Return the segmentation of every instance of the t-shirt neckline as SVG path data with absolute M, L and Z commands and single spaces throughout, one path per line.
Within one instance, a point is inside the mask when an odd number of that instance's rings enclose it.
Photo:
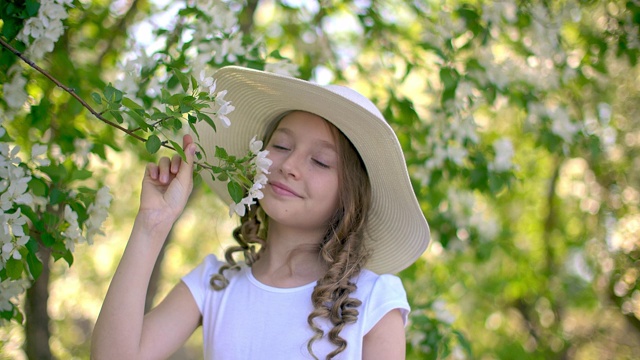
M 284 288 L 276 287 L 264 284 L 254 277 L 251 267 L 247 267 L 246 275 L 248 279 L 251 283 L 257 287 L 266 291 L 277 293 L 291 293 L 306 290 L 314 287 L 317 283 L 317 281 L 310 282 L 310 283 L 295 287 L 288 288 Z

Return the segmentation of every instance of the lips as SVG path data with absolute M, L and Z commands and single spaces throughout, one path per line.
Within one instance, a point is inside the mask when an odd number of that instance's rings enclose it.
M 297 197 L 301 198 L 301 196 L 293 190 L 287 186 L 282 183 L 278 182 L 269 182 L 269 185 L 271 185 L 272 190 L 275 194 L 283 196 Z

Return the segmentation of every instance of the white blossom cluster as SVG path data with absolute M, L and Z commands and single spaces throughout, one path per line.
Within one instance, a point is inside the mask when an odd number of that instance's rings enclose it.
M 78 224 L 78 214 L 68 205 L 65 206 L 64 213 L 64 217 L 66 229 L 62 233 L 65 237 L 65 247 L 69 250 L 73 252 L 76 244 L 87 243 L 91 245 L 95 236 L 102 233 L 101 228 L 108 215 L 108 211 L 112 198 L 108 187 L 104 186 L 97 191 L 94 202 L 90 204 L 87 210 L 88 219 L 84 223 L 82 227 Z
M 41 60 L 45 55 L 53 50 L 55 44 L 64 32 L 64 28 L 62 20 L 66 19 L 68 15 L 66 7 L 72 6 L 72 0 L 40 0 L 40 6 L 37 16 L 27 19 L 21 32 L 18 34 L 17 39 L 23 42 L 27 47 L 26 55 L 33 60 Z
M 0 269 L 4 269 L 9 259 L 22 260 L 26 245 L 30 239 L 27 231 L 29 224 L 29 220 L 21 210 L 20 205 L 25 205 L 36 211 L 41 211 L 47 203 L 47 199 L 34 195 L 29 188 L 29 183 L 32 179 L 32 169 L 51 164 L 47 154 L 47 146 L 42 144 L 34 144 L 31 150 L 31 157 L 26 161 L 21 160 L 19 146 L 11 146 L 7 143 L 0 141 L 0 211 L 0 256 Z M 88 206 L 88 218 L 83 225 L 84 231 L 80 229 L 77 215 L 69 205 L 65 206 L 62 236 L 66 236 L 65 243 L 67 249 L 73 251 L 75 243 L 86 242 L 91 244 L 95 235 L 101 233 L 100 229 L 107 216 L 111 198 L 108 188 L 104 187 L 97 192 L 94 202 Z M 27 288 L 29 283 L 27 278 L 17 280 L 7 279 L 0 283 L 0 311 L 9 310 L 13 307 L 11 302 Z M 0 126 L 3 133 L 5 128 Z
M 227 93 L 227 90 L 223 90 L 216 93 L 216 81 L 211 77 L 206 76 L 205 70 L 200 71 L 200 87 L 207 89 L 210 96 L 216 96 L 210 111 L 202 111 L 205 113 L 209 113 L 217 117 L 222 123 L 224 127 L 230 127 L 231 122 L 227 115 L 232 112 L 235 108 L 230 101 L 225 100 L 224 98 Z
M 18 296 L 24 292 L 29 286 L 29 282 L 25 279 L 15 280 L 6 279 L 0 283 L 0 311 L 10 311 L 13 307 L 12 302 L 17 301 Z M 0 318 L 0 326 L 4 320 L 1 319 Z
M 498 233 L 500 228 L 497 218 L 492 214 L 484 203 L 478 201 L 472 192 L 452 189 L 449 189 L 447 196 L 446 208 L 445 215 L 449 217 L 457 229 L 461 229 L 465 231 L 473 229 L 476 231 L 481 240 L 493 240 Z
M 65 6 L 71 6 L 72 0 L 41 0 L 39 10 L 37 15 L 26 20 L 23 28 L 16 38 L 26 45 L 25 54 L 32 60 L 37 61 L 42 59 L 45 55 L 53 50 L 55 44 L 64 32 L 64 27 L 62 21 L 68 17 L 67 11 Z M 28 97 L 25 87 L 27 83 L 27 79 L 22 74 L 22 67 L 17 63 L 8 69 L 7 73 L 9 81 L 4 84 L 3 89 L 3 95 L 6 102 L 10 109 L 18 109 L 24 104 Z
M 512 159 L 514 155 L 514 149 L 513 144 L 511 140 L 507 138 L 500 138 L 493 143 L 493 146 L 495 154 L 494 160 L 489 165 L 489 169 L 498 172 L 503 172 L 511 170 L 513 167 Z
M 250 172 L 253 173 L 253 184 L 249 189 L 246 196 L 238 203 L 232 203 L 228 206 L 230 207 L 229 214 L 231 216 L 235 213 L 240 216 L 244 216 L 246 212 L 252 205 L 256 203 L 255 201 L 263 198 L 262 190 L 267 183 L 268 180 L 266 176 L 269 172 L 268 170 L 272 163 L 272 161 L 265 156 L 269 155 L 267 150 L 261 150 L 263 146 L 263 141 L 257 140 L 255 135 L 250 142 L 250 151 L 253 157 L 250 163 Z
M 0 143 L 0 208 L 3 212 L 0 212 L 0 269 L 4 268 L 5 262 L 11 258 L 19 260 L 23 257 L 19 251 L 29 240 L 29 236 L 25 233 L 24 228 L 27 223 L 27 219 L 17 206 L 21 204 L 31 205 L 33 202 L 33 197 L 28 191 L 28 183 L 31 179 L 31 174 L 21 166 L 22 160 L 17 156 L 20 149 L 18 146 L 12 148 L 6 143 Z
M 573 137 L 581 129 L 581 125 L 576 123 L 572 122 L 566 108 L 558 106 L 549 107 L 539 103 L 531 103 L 528 107 L 528 120 L 532 123 L 538 123 L 543 118 L 548 118 L 551 122 L 551 131 L 556 135 L 563 139 L 563 141 L 569 144 L 573 142 Z

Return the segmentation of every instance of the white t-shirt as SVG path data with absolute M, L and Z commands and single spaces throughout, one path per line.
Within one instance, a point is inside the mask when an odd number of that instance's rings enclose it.
M 201 264 L 182 279 L 190 290 L 203 317 L 204 358 L 217 360 L 258 359 L 313 359 L 307 350 L 307 344 L 313 333 L 307 322 L 308 315 L 312 312 L 311 295 L 316 282 L 293 288 L 278 288 L 261 284 L 252 274 L 251 269 L 244 264 L 239 272 L 232 270 L 224 273 L 230 281 L 228 287 L 221 291 L 214 290 L 209 283 L 211 275 L 216 274 L 223 263 L 213 255 L 208 255 Z M 357 323 L 345 325 L 340 334 L 347 342 L 347 348 L 334 359 L 362 359 L 362 339 L 383 316 L 393 309 L 400 309 L 406 324 L 409 307 L 403 285 L 397 276 L 387 274 L 379 275 L 367 270 L 363 270 L 354 280 L 358 289 L 350 295 L 361 300 Z M 314 342 L 313 351 L 318 358 L 323 359 L 336 348 L 325 337 L 331 328 L 328 320 L 316 318 L 316 322 L 325 332 L 324 339 Z

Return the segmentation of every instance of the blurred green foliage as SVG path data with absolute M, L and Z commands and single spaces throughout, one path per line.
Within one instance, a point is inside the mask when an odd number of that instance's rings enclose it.
M 266 49 L 254 49 L 266 59 L 290 58 L 298 66 L 301 77 L 321 82 L 347 83 L 373 98 L 400 138 L 418 197 L 432 230 L 433 244 L 422 259 L 401 274 L 413 308 L 407 329 L 408 359 L 476 358 L 481 359 L 631 359 L 640 352 L 640 109 L 638 57 L 640 50 L 640 3 L 636 0 L 574 1 L 347 1 L 248 1 L 238 13 L 246 41 L 262 37 Z M 68 270 L 58 262 L 52 272 L 53 353 L 62 358 L 88 358 L 87 339 L 136 207 L 136 192 L 121 185 L 136 182 L 141 160 L 153 159 L 135 141 L 98 122 L 67 94 L 39 75 L 29 75 L 30 109 L 6 126 L 16 142 L 28 149 L 31 142 L 53 129 L 62 152 L 74 153 L 74 139 L 87 139 L 93 144 L 92 153 L 114 165 L 92 165 L 92 179 L 83 179 L 90 189 L 107 182 L 117 193 L 104 239 L 92 247 L 77 249 L 74 265 Z M 114 80 L 117 65 L 127 55 L 131 42 L 153 43 L 139 28 L 153 15 L 165 10 L 160 4 L 143 0 L 114 5 L 106 1 L 76 1 L 68 16 L 64 35 L 41 65 L 85 100 Z M 160 295 L 207 252 L 218 251 L 219 240 L 209 241 L 209 222 L 196 219 L 204 214 L 225 231 L 230 226 L 209 211 L 224 213 L 205 189 L 178 227 L 182 232 L 169 247 Z M 25 19 L 35 12 L 35 2 L 7 1 L 0 6 L 3 38 L 11 42 Z M 14 322 L 0 329 L 1 345 L 19 356 L 20 331 Z M 18 60 L 4 49 L 0 53 L 0 85 L 9 82 L 6 70 Z M 199 357 L 197 336 L 176 358 Z M 225 57 L 219 65 L 237 63 L 261 68 L 247 56 L 232 61 Z M 68 162 L 65 173 L 82 175 L 82 168 Z M 199 16 L 195 10 L 183 10 L 181 16 Z M 181 1 L 168 5 L 185 7 Z

